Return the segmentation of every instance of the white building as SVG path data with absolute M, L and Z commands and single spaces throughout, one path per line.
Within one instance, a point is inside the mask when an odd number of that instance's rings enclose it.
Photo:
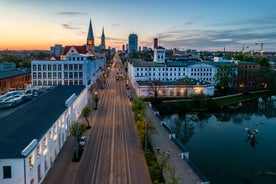
M 25 106 L 15 113 L 12 113 L 4 117 L 1 117 L 0 130 L 1 135 L 0 140 L 1 149 L 0 150 L 0 184 L 38 184 L 42 182 L 65 142 L 67 137 L 69 134 L 69 128 L 73 121 L 76 121 L 80 115 L 82 109 L 87 104 L 88 92 L 87 88 L 83 85 L 74 85 L 70 86 L 57 86 L 39 96 L 31 103 L 26 104 Z
M 154 59 L 150 62 L 139 59 L 133 60 L 128 63 L 128 76 L 131 83 L 134 88 L 135 92 L 138 96 L 152 96 L 151 89 L 153 84 L 157 88 L 162 88 L 162 92 L 159 93 L 163 96 L 182 96 L 183 94 L 187 94 L 202 93 L 206 95 L 214 95 L 215 77 L 219 66 L 225 65 L 229 65 L 236 69 L 236 65 L 234 63 L 220 62 L 211 62 L 179 61 L 175 61 L 165 60 L 165 48 L 158 46 L 154 51 Z M 190 83 L 194 85 L 194 90 L 190 93 L 185 92 L 186 87 L 182 83 L 182 87 L 177 81 L 185 79 L 184 78 L 190 79 Z M 175 92 L 181 88 L 183 93 Z M 157 85 L 153 83 L 159 83 Z M 197 88 L 201 87 L 200 90 Z
M 89 86 L 94 83 L 97 78 L 99 77 L 101 69 L 105 69 L 105 57 L 96 56 L 83 54 L 68 54 L 65 60 L 36 60 L 32 61 L 31 65 L 32 69 L 32 85 L 37 86 L 45 86 L 68 85 L 84 85 Z

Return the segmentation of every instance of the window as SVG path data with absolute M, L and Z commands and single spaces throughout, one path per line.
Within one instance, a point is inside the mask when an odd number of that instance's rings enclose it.
M 33 73 L 33 79 L 37 79 L 37 74 L 35 73 Z
M 83 65 L 81 64 L 79 64 L 79 70 L 83 70 Z
M 4 180 L 6 178 L 11 178 L 11 166 L 3 166 L 3 176 Z
M 37 65 L 33 65 L 33 71 L 36 71 L 37 69 Z
M 67 71 L 68 69 L 68 64 L 65 64 L 64 67 L 64 71 Z
M 45 150 L 47 147 L 47 138 L 46 136 L 43 140 L 43 145 Z
M 53 137 L 52 132 L 53 131 L 49 131 L 49 138 L 51 141 Z
M 29 156 L 29 169 L 31 170 L 33 168 L 34 164 L 34 153 L 30 153 L 32 154 Z
M 37 168 L 37 171 L 38 181 L 40 181 L 42 177 L 41 176 L 41 168 L 40 163 Z
M 48 168 L 47 159 L 47 155 L 44 155 L 44 170 L 46 171 Z
M 38 144 L 37 149 L 37 157 L 39 158 L 41 154 L 41 148 L 40 144 Z

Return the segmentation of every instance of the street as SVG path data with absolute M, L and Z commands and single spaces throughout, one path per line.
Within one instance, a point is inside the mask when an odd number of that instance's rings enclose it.
M 142 147 L 135 130 L 134 120 L 132 115 L 130 102 L 128 98 L 128 91 L 125 85 L 125 79 L 116 80 L 116 73 L 123 70 L 119 65 L 120 60 L 118 56 L 115 58 L 116 68 L 114 64 L 112 65 L 109 75 L 105 80 L 106 84 L 105 88 L 98 91 L 99 98 L 98 109 L 93 118 L 92 116 L 92 126 L 87 137 L 87 141 L 79 166 L 78 170 L 74 178 L 73 183 L 89 184 L 92 183 L 116 183 L 124 184 L 141 183 L 151 183 L 151 181 Z

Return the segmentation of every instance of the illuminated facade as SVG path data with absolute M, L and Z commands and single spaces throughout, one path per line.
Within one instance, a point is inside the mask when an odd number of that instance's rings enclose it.
M 159 46 L 154 49 L 154 57 L 153 62 L 146 61 L 138 59 L 132 61 L 128 63 L 128 75 L 130 81 L 134 87 L 135 92 L 139 96 L 150 96 L 154 94 L 151 91 L 153 83 L 155 87 L 158 88 L 158 94 L 162 96 L 176 96 L 191 95 L 197 93 L 202 93 L 206 95 L 214 95 L 215 77 L 218 67 L 225 65 L 229 65 L 234 68 L 236 68 L 235 64 L 228 62 L 206 62 L 184 61 L 165 61 L 165 48 Z M 185 78 L 189 79 L 191 84 L 193 85 L 193 89 L 191 91 L 191 87 L 184 84 L 180 85 L 178 81 L 182 80 Z M 189 88 L 189 92 L 184 91 Z M 154 84 L 155 83 L 159 83 L 158 85 Z
M 89 86 L 93 84 L 99 76 L 101 69 L 105 68 L 105 57 L 93 56 L 89 55 L 77 54 L 68 54 L 66 60 L 36 60 L 32 61 L 31 65 L 32 69 L 32 86 L 46 86 L 69 85 L 84 85 Z
M 88 95 L 88 89 L 83 86 L 58 86 L 42 95 L 31 103 L 27 104 L 22 110 L 11 114 L 1 119 L 0 130 L 1 136 L 0 143 L 1 147 L 0 152 L 0 184 L 37 184 L 42 183 L 62 148 L 69 134 L 69 128 L 73 122 L 77 120 L 83 108 L 87 103 Z M 66 107 L 65 102 L 72 94 L 76 94 L 75 98 Z M 10 126 L 10 122 L 14 127 L 8 130 L 4 127 Z M 42 109 L 47 108 L 47 113 Z M 26 116 L 26 114 L 32 114 L 32 116 Z

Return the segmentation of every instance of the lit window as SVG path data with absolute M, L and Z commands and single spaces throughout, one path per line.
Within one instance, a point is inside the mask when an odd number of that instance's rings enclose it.
M 31 170 L 33 168 L 34 164 L 34 153 L 32 153 L 29 157 L 29 169 Z
M 53 137 L 52 132 L 53 131 L 49 131 L 49 138 L 51 141 Z
M 45 137 L 43 141 L 43 144 L 45 150 L 47 147 L 47 138 Z
M 37 157 L 39 158 L 41 154 L 41 148 L 40 144 L 38 144 L 37 149 Z

